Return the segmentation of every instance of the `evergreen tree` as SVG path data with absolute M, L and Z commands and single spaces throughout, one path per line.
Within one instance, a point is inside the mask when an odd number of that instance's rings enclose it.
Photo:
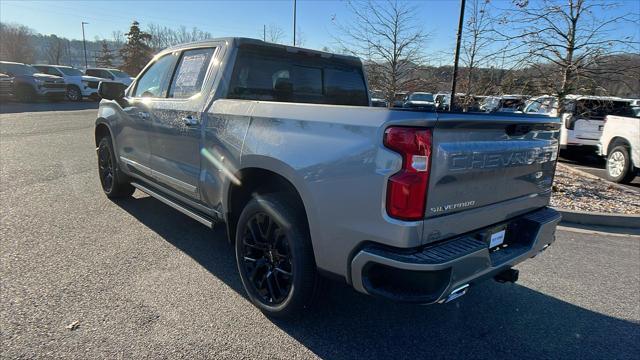
M 107 40 L 103 40 L 101 44 L 102 47 L 100 55 L 96 58 L 96 66 L 100 67 L 111 68 L 113 67 L 113 64 L 114 56 L 111 49 L 109 49 L 108 45 L 106 41 Z
M 148 62 L 151 58 L 152 51 L 148 43 L 152 39 L 151 35 L 140 30 L 139 23 L 134 20 L 130 28 L 129 32 L 125 34 L 127 38 L 127 42 L 120 50 L 120 54 L 123 60 L 122 70 L 126 72 L 132 76 L 136 76 Z

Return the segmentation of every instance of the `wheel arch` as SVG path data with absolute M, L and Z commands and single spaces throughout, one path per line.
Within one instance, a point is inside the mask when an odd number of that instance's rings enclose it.
M 611 150 L 617 146 L 624 146 L 628 148 L 628 149 L 632 149 L 629 141 L 625 138 L 621 136 L 614 136 L 610 141 L 608 146 L 607 147 L 607 156 L 611 151 Z
M 236 176 L 239 180 L 239 183 L 230 183 L 228 188 L 225 193 L 225 214 L 228 238 L 230 242 L 234 242 L 237 222 L 241 212 L 245 205 L 255 196 L 271 193 L 285 193 L 290 194 L 294 203 L 302 213 L 306 222 L 308 231 L 310 226 L 308 212 L 309 207 L 306 203 L 300 190 L 295 184 L 296 182 L 279 171 L 260 166 L 249 166 L 241 169 L 236 172 Z
M 106 136 L 110 136 L 113 142 L 113 138 L 111 130 L 105 119 L 99 119 L 96 121 L 96 125 L 94 131 L 94 136 L 96 148 L 98 146 L 101 139 Z

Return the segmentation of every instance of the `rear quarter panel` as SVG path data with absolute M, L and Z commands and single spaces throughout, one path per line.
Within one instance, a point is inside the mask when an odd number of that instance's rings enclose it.
M 421 126 L 434 126 L 436 113 L 394 111 L 378 108 L 242 101 L 253 107 L 250 125 L 244 142 L 240 164 L 241 168 L 257 167 L 273 171 L 287 178 L 299 192 L 307 213 L 316 261 L 319 268 L 347 277 L 349 259 L 358 246 L 369 241 L 400 247 L 411 247 L 420 245 L 422 232 L 422 222 L 401 222 L 387 217 L 385 207 L 387 177 L 396 172 L 401 167 L 401 157 L 382 146 L 383 130 L 390 124 Z

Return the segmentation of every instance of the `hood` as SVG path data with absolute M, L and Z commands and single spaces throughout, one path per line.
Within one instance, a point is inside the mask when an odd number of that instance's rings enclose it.
M 56 82 L 64 83 L 64 81 L 61 77 L 47 74 L 41 73 L 36 73 L 32 75 L 34 76 L 33 77 L 37 79 L 46 80 Z
M 104 81 L 109 81 L 108 79 L 104 79 L 97 77 L 85 75 L 82 75 L 81 78 L 81 80 L 86 81 L 93 81 L 97 82 Z
M 409 100 L 406 102 L 411 104 L 418 105 L 432 105 L 435 103 L 431 101 L 423 101 Z

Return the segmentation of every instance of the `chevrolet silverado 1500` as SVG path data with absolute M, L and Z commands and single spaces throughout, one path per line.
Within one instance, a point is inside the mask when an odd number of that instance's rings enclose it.
M 341 279 L 358 291 L 381 297 L 425 304 L 449 301 L 465 293 L 471 284 L 488 277 L 511 282 L 518 276 L 512 266 L 541 252 L 552 243 L 560 214 L 548 207 L 557 156 L 559 120 L 551 117 L 517 114 L 440 113 L 405 109 L 372 108 L 360 59 L 240 38 L 226 38 L 172 47 L 157 54 L 126 90 L 121 85 L 103 82 L 99 87 L 101 102 L 94 131 L 102 189 L 109 198 L 126 197 L 138 189 L 208 226 L 225 222 L 229 239 L 234 244 L 238 270 L 249 299 L 266 314 L 277 316 L 293 315 L 312 301 L 319 274 Z

